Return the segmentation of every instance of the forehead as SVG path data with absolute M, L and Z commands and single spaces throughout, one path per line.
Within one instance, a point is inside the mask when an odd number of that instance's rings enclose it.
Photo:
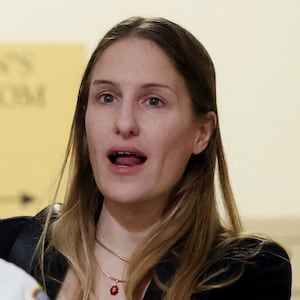
M 131 37 L 129 38 L 125 38 L 115 42 L 106 49 L 105 49 L 96 62 L 93 68 L 91 76 L 92 78 L 99 77 L 131 77 L 137 80 L 151 80 L 159 78 L 174 84 L 179 81 L 184 82 L 181 76 L 177 71 L 172 60 L 167 55 L 157 44 L 149 40 L 140 38 Z

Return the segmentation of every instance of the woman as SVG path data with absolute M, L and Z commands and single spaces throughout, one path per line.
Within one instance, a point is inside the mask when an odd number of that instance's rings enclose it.
M 70 162 L 71 176 L 69 189 L 61 214 L 53 217 L 53 209 L 49 210 L 35 259 L 42 269 L 33 274 L 46 288 L 51 298 L 62 299 L 270 299 L 290 299 L 291 272 L 289 260 L 285 251 L 275 243 L 259 238 L 244 236 L 230 186 L 220 133 L 217 110 L 215 76 L 213 64 L 206 50 L 194 36 L 178 25 L 162 18 L 146 19 L 137 17 L 125 20 L 110 30 L 99 43 L 88 64 L 82 80 L 70 138 L 65 166 Z M 225 214 L 221 217 L 215 193 L 215 172 L 218 176 Z

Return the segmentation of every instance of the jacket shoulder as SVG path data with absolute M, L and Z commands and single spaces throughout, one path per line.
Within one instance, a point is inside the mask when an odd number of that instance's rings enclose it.
M 0 239 L 1 243 L 0 250 L 0 257 L 14 263 L 28 272 L 30 272 L 32 267 L 34 254 L 48 214 L 48 212 L 51 212 L 51 219 L 55 219 L 60 212 L 61 208 L 61 204 L 55 204 L 54 206 L 45 208 L 33 217 L 26 216 L 22 217 L 17 217 L 0 220 Z
M 234 284 L 243 298 L 245 294 L 245 299 L 288 300 L 291 296 L 291 279 L 292 275 L 291 270 L 291 265 L 288 254 L 284 248 L 275 242 L 266 241 L 262 243 L 262 249 L 252 258 L 249 261 L 245 266 L 244 272 L 241 278 Z
M 13 246 L 16 240 L 24 225 L 28 224 L 32 219 L 32 217 L 28 216 L 24 216 L 20 217 L 15 217 L 3 219 L 0 219 L 0 258 L 7 260 L 11 249 Z
M 224 299 L 239 300 L 237 299 L 250 300 L 256 299 L 267 300 L 289 300 L 291 296 L 291 266 L 288 254 L 284 248 L 277 243 L 272 241 L 262 240 L 254 238 L 246 238 L 239 242 L 234 250 L 234 254 L 227 256 L 227 262 L 228 272 L 226 273 L 229 277 L 233 274 L 238 274 L 237 269 L 240 273 L 238 279 L 231 284 L 226 286 L 209 290 L 202 295 L 199 299 L 207 299 L 211 300 Z M 193 299 L 198 299 L 196 294 Z

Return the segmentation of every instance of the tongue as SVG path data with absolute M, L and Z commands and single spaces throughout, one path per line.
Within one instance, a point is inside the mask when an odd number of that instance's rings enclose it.
M 118 156 L 115 161 L 115 164 L 123 166 L 132 166 L 136 165 L 141 164 L 144 162 L 142 158 L 135 156 Z

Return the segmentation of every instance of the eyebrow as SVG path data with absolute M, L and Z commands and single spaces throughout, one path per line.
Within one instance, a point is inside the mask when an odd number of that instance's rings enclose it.
M 175 92 L 169 85 L 152 82 L 148 83 L 142 84 L 141 88 L 143 89 L 156 88 L 164 88 L 169 90 L 173 93 L 175 94 Z M 92 85 L 99 85 L 104 84 L 113 85 L 119 87 L 120 87 L 119 83 L 117 83 L 113 81 L 109 80 L 104 80 L 100 79 L 98 80 L 94 80 L 92 83 Z
M 94 80 L 92 83 L 92 85 L 98 85 L 105 84 L 118 86 L 120 85 L 112 81 L 108 80 Z
M 168 85 L 157 83 L 145 83 L 147 84 L 143 84 L 142 87 L 142 88 L 146 89 L 151 88 L 164 88 L 169 90 L 173 93 L 175 93 L 175 91 Z

